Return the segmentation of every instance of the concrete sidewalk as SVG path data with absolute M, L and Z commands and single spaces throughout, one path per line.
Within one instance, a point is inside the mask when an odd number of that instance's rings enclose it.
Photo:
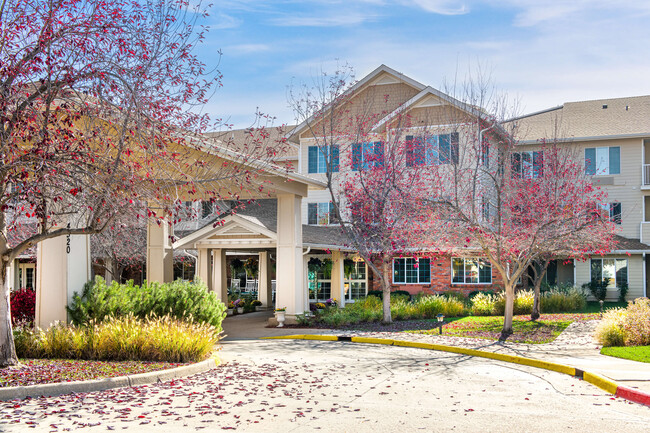
M 492 342 L 484 340 L 448 336 L 415 334 L 399 332 L 378 332 L 344 331 L 310 328 L 267 328 L 267 319 L 273 316 L 272 310 L 228 317 L 223 324 L 226 337 L 224 342 L 255 339 L 266 337 L 306 334 L 357 336 L 412 341 L 468 348 L 520 356 L 563 364 L 602 375 L 622 385 L 650 393 L 650 364 L 606 356 L 599 354 L 600 347 L 592 337 L 598 321 L 575 322 L 566 329 L 554 342 L 546 344 L 525 344 L 505 342 Z

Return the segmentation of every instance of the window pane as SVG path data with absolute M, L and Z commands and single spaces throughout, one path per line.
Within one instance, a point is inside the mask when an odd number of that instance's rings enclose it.
M 406 260 L 405 258 L 406 264 L 406 283 L 417 283 L 418 281 L 418 275 L 416 266 L 416 262 L 414 258 L 407 258 Z
M 457 283 L 464 283 L 464 263 L 463 259 L 457 258 L 452 258 L 452 282 Z
M 451 154 L 451 160 L 453 164 L 458 164 L 459 162 L 459 133 L 452 133 L 451 136 L 450 150 Z
M 596 148 L 585 148 L 585 171 L 587 175 L 594 175 L 596 172 Z
M 620 225 L 622 223 L 621 214 L 621 203 L 611 203 L 610 206 L 610 217 L 611 221 L 615 222 L 615 223 Z
M 603 148 L 596 148 L 596 174 L 605 175 L 610 174 L 609 169 L 609 148 L 605 147 Z
M 309 146 L 308 151 L 308 173 L 317 173 L 318 167 L 318 147 L 316 146 Z
M 514 180 L 515 179 L 521 178 L 521 154 L 519 153 L 514 153 L 512 154 L 511 155 L 511 176 Z
M 326 154 L 324 153 L 328 152 L 327 148 L 319 148 L 318 155 L 318 173 L 326 173 L 327 171 L 326 158 Z
M 406 282 L 405 271 L 405 259 L 394 259 L 393 263 L 394 271 L 393 281 L 396 283 L 404 283 Z
M 533 169 L 532 152 L 521 152 L 522 178 L 529 179 L 533 177 Z
M 603 281 L 607 280 L 608 284 L 607 283 L 607 288 L 613 288 L 617 286 L 615 281 L 616 275 L 615 259 L 603 259 L 603 266 L 602 273 Z
M 439 165 L 439 153 L 438 136 L 434 135 L 427 138 L 426 143 L 426 161 L 427 165 Z
M 331 168 L 332 172 L 338 172 L 340 168 L 339 146 L 338 144 L 336 145 L 332 145 L 331 148 Z
M 480 260 L 479 263 L 479 283 L 484 284 L 489 284 L 492 282 L 491 277 L 491 263 L 488 261 L 484 260 Z
M 534 173 L 533 174 L 534 178 L 538 178 L 543 177 L 543 151 L 535 151 L 537 152 L 533 152 L 533 169 Z
M 609 174 L 620 174 L 620 147 L 609 147 Z
M 418 271 L 419 273 L 419 283 L 423 284 L 430 283 L 431 275 L 430 258 L 420 258 L 419 261 Z
M 465 283 L 470 283 L 474 284 L 478 283 L 478 260 L 474 259 L 465 259 Z
M 313 225 L 318 224 L 318 204 L 316 203 L 309 203 L 308 206 L 308 224 Z
M 627 259 L 616 259 L 616 285 L 620 288 L 622 284 L 628 282 L 628 263 Z
M 602 259 L 591 259 L 591 280 L 600 281 L 601 281 L 602 277 Z
M 449 134 L 444 134 L 439 136 L 439 156 L 440 164 L 449 164 L 451 159 L 450 138 Z
M 329 224 L 329 203 L 318 203 L 318 224 L 321 225 L 325 225 Z

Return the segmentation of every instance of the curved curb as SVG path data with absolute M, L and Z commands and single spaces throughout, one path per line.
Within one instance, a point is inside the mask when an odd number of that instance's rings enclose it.
M 626 387 L 600 375 L 562 364 L 524 357 L 444 345 L 400 340 L 365 337 L 302 334 L 283 336 L 265 337 L 261 339 L 283 339 L 306 340 L 336 341 L 371 344 L 378 344 L 417 348 L 455 353 L 470 356 L 486 358 L 544 369 L 561 373 L 576 377 L 594 385 L 617 397 L 643 405 L 650 406 L 650 394 L 640 390 Z
M 14 387 L 0 388 L 0 401 L 4 401 L 16 399 L 21 399 L 29 397 L 52 396 L 75 393 L 85 393 L 106 390 L 116 388 L 137 386 L 160 382 L 190 375 L 206 371 L 216 367 L 217 363 L 214 358 L 210 359 L 186 366 L 177 367 L 172 369 L 155 371 L 131 375 L 96 380 L 56 383 Z

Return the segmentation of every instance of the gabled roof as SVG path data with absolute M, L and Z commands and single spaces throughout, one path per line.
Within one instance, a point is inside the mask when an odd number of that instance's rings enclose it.
M 345 91 L 343 95 L 349 95 L 354 93 L 365 86 L 370 84 L 382 74 L 386 73 L 395 77 L 398 81 L 406 84 L 414 88 L 419 91 L 421 91 L 427 87 L 423 84 L 383 64 L 377 68 L 360 80 L 358 81 Z M 315 119 L 312 115 L 311 117 L 303 121 L 285 136 L 288 139 L 303 132 L 309 123 Z
M 261 199 L 253 202 L 237 210 L 235 214 L 223 214 L 209 222 L 202 228 L 174 242 L 173 248 L 194 249 L 199 242 L 213 236 L 234 234 L 233 227 L 240 227 L 254 234 L 258 234 L 273 242 L 277 242 L 277 199 Z M 339 226 L 320 226 L 302 225 L 303 246 L 317 248 L 343 249 L 350 250 Z M 273 247 L 268 241 L 264 239 L 264 244 Z

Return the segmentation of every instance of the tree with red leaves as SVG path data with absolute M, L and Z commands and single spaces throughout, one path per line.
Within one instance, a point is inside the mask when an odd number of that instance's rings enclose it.
M 0 281 L 4 290 L 0 306 L 0 367 L 16 363 L 9 310 L 9 287 L 5 278 L 7 266 L 22 252 L 41 241 L 58 236 L 97 233 L 110 226 L 117 215 L 132 214 L 137 218 L 174 219 L 175 202 L 197 198 L 214 200 L 235 199 L 253 190 L 259 196 L 260 183 L 255 181 L 258 173 L 247 163 L 253 160 L 269 161 L 276 151 L 264 145 L 266 135 L 263 130 L 251 130 L 250 136 L 233 151 L 217 139 L 209 139 L 199 133 L 210 126 L 209 119 L 193 108 L 203 105 L 221 80 L 218 71 L 208 69 L 193 53 L 194 46 L 203 40 L 203 28 L 197 24 L 205 15 L 200 3 L 183 0 L 145 0 L 124 3 L 101 0 L 0 0 L 0 240 Z
M 383 89 L 370 89 L 363 97 L 350 90 L 353 83 L 353 74 L 350 67 L 344 66 L 331 75 L 324 74 L 313 88 L 305 87 L 291 93 L 291 104 L 300 120 L 304 122 L 311 143 L 315 144 L 325 166 L 324 174 L 331 203 L 330 221 L 337 221 L 349 244 L 365 262 L 380 285 L 383 295 L 383 323 L 391 323 L 390 296 L 392 281 L 392 262 L 394 257 L 402 255 L 418 256 L 432 253 L 421 249 L 425 235 L 431 236 L 435 222 L 429 209 L 430 187 L 432 173 L 427 166 L 413 163 L 412 158 L 415 142 L 407 139 L 405 131 L 414 126 L 409 116 L 396 114 L 382 132 L 376 131 L 376 125 L 394 110 L 390 108 L 405 101 L 397 101 L 398 96 L 376 93 Z
M 451 245 L 462 246 L 465 252 L 488 260 L 501 278 L 506 301 L 502 339 L 511 334 L 516 284 L 526 276 L 527 269 L 551 258 L 571 259 L 583 259 L 592 254 L 602 254 L 612 249 L 616 225 L 603 212 L 594 212 L 608 202 L 606 193 L 594 185 L 591 178 L 585 174 L 584 164 L 568 144 L 550 141 L 524 147 L 515 140 L 514 122 L 506 123 L 482 110 L 476 110 L 478 122 L 461 126 L 465 140 L 465 153 L 448 173 L 442 173 L 435 188 L 444 203 L 438 210 L 439 218 L 446 220 L 443 248 Z M 488 105 L 481 87 L 475 87 L 467 106 L 479 107 Z

